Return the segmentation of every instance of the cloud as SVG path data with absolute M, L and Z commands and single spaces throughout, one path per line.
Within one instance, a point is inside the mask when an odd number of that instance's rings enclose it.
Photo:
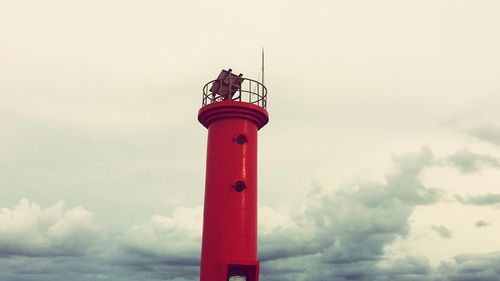
M 498 254 L 461 256 L 442 263 L 439 267 L 433 267 L 425 257 L 411 255 L 396 257 L 387 254 L 384 249 L 399 238 L 407 236 L 411 232 L 409 220 L 415 207 L 437 203 L 441 197 L 440 190 L 425 185 L 420 178 L 423 172 L 436 163 L 431 149 L 424 148 L 417 152 L 394 157 L 395 169 L 379 182 L 352 183 L 329 193 L 318 187 L 311 191 L 306 205 L 291 212 L 287 207 L 261 207 L 259 246 L 262 280 L 361 280 L 450 280 L 471 280 L 472 272 L 479 272 L 478 280 L 495 280 L 498 274 L 493 265 L 498 263 Z M 132 226 L 96 247 L 82 242 L 77 233 L 93 233 L 97 231 L 90 212 L 80 207 L 66 210 L 62 202 L 45 209 L 24 199 L 12 209 L 2 209 L 1 231 L 18 234 L 21 242 L 7 241 L 9 246 L 27 244 L 32 236 L 23 233 L 34 233 L 51 241 L 50 245 L 61 245 L 57 248 L 68 250 L 76 245 L 85 244 L 84 249 L 92 248 L 97 250 L 79 252 L 79 255 L 68 256 L 53 254 L 20 254 L 0 257 L 0 280 L 48 281 L 71 280 L 81 281 L 94 280 L 164 280 L 189 281 L 198 279 L 202 218 L 202 207 L 178 207 L 169 215 L 154 215 L 146 222 Z M 444 226 L 434 225 L 433 229 L 444 238 L 451 238 L 451 231 Z M 468 196 L 464 201 L 485 201 Z
M 487 205 L 499 205 L 500 203 L 500 194 L 494 194 L 490 193 L 488 194 L 473 196 L 465 196 L 455 195 L 455 199 L 462 204 L 469 205 L 476 205 L 480 206 Z
M 473 128 L 467 130 L 466 133 L 483 141 L 490 143 L 494 145 L 500 146 L 500 127 L 489 125 L 483 125 L 485 126 L 480 126 Z
M 377 267 L 378 262 L 384 260 L 384 247 L 398 237 L 407 235 L 410 230 L 408 219 L 415 205 L 432 204 L 438 200 L 440 191 L 425 186 L 419 178 L 422 171 L 434 164 L 434 157 L 430 149 L 424 148 L 418 152 L 395 157 L 396 170 L 385 177 L 385 182 L 354 183 L 331 194 L 317 189 L 310 193 L 308 203 L 303 209 L 292 215 L 284 208 L 261 207 L 261 215 L 265 216 L 260 223 L 261 233 L 259 243 L 262 278 L 268 280 L 315 280 L 319 279 L 340 280 L 348 279 L 369 280 L 377 272 L 384 276 Z M 126 280 L 196 280 L 198 277 L 202 219 L 202 207 L 177 207 L 170 216 L 155 215 L 147 222 L 133 226 L 93 252 L 85 252 L 91 242 L 83 238 L 95 232 L 91 213 L 80 207 L 65 211 L 62 202 L 45 209 L 24 199 L 12 210 L 2 210 L 2 220 L 18 227 L 1 228 L 4 232 L 27 235 L 17 243 L 12 240 L 2 243 L 26 255 L 10 260 L 18 271 L 3 273 L 17 276 L 14 280 L 30 274 L 22 274 L 20 269 L 31 263 L 42 265 L 37 268 L 33 266 L 28 266 L 33 272 L 27 280 L 88 280 L 88 276 Z M 38 241 L 27 234 L 43 238 L 39 244 L 52 246 L 57 244 L 60 253 L 79 253 L 74 258 L 63 261 L 64 269 L 54 263 L 57 257 L 44 257 L 51 254 L 50 247 L 46 246 L 40 250 L 18 250 L 27 241 Z M 404 271 L 392 269 L 390 275 L 401 276 L 417 271 L 418 266 L 408 266 Z M 30 213 L 23 216 L 14 214 Z
M 80 206 L 72 208 L 66 208 L 65 203 L 60 201 L 49 207 L 43 207 L 26 199 L 21 199 L 13 208 L 0 208 L 0 280 L 40 281 L 76 280 L 80 281 L 101 280 L 109 269 L 107 265 L 102 263 L 101 251 L 106 251 L 106 247 L 102 247 L 106 239 L 105 233 L 102 228 L 95 223 L 93 213 Z
M 332 194 L 326 194 L 319 190 L 312 192 L 303 213 L 294 218 L 294 224 L 287 228 L 279 227 L 260 237 L 260 255 L 262 262 L 262 278 L 268 280 L 372 280 L 379 274 L 384 275 L 377 267 L 378 263 L 384 260 L 384 247 L 392 243 L 396 238 L 408 235 L 410 230 L 409 217 L 415 206 L 435 203 L 439 198 L 440 194 L 439 190 L 425 186 L 419 178 L 424 169 L 433 165 L 435 161 L 432 152 L 426 147 L 417 152 L 395 157 L 396 170 L 387 176 L 382 183 L 375 182 L 355 184 L 341 189 Z M 394 271 L 390 274 L 399 275 L 409 274 L 413 269 L 403 272 Z
M 48 208 L 44 208 L 26 199 L 21 199 L 18 204 L 11 209 L 7 208 L 0 209 L 0 256 L 28 256 L 33 257 L 48 256 L 52 257 L 57 256 L 80 256 L 86 254 L 91 248 L 94 241 L 102 235 L 98 227 L 93 220 L 93 214 L 81 206 L 66 210 L 64 202 L 61 201 Z
M 475 223 L 475 227 L 477 228 L 486 227 L 492 225 L 488 222 L 483 220 L 479 220 Z
M 374 275 L 378 276 L 374 280 L 417 280 L 428 280 L 430 275 L 432 274 L 432 270 L 431 266 L 429 262 L 425 257 L 417 256 L 408 256 L 406 257 L 398 258 L 392 261 L 387 265 L 377 267 L 377 271 Z
M 432 225 L 431 228 L 434 231 L 442 238 L 446 238 L 447 239 L 451 238 L 451 231 L 447 228 L 445 226 L 439 225 Z
M 463 173 L 470 173 L 475 172 L 479 170 L 484 167 L 500 168 L 500 161 L 496 158 L 485 154 L 481 154 L 475 153 L 467 149 L 463 149 L 456 152 L 445 160 L 449 163 L 457 168 Z
M 170 216 L 155 215 L 145 223 L 133 226 L 122 233 L 114 235 L 111 239 L 104 239 L 104 231 L 95 225 L 92 213 L 81 207 L 66 209 L 63 202 L 59 202 L 48 208 L 44 208 L 23 198 L 17 205 L 10 209 L 2 208 L 0 212 L 0 280 L 52 281 L 67 280 L 83 281 L 100 280 L 162 280 L 189 281 L 198 279 L 201 233 L 202 208 L 177 207 Z
M 325 193 L 319 189 L 311 191 L 309 204 L 299 214 L 293 215 L 285 208 L 262 207 L 261 215 L 266 216 L 260 223 L 261 235 L 260 244 L 261 280 L 358 280 L 363 281 L 408 280 L 417 281 L 438 280 L 449 281 L 472 280 L 498 280 L 500 273 L 495 266 L 499 261 L 500 253 L 477 255 L 462 255 L 441 263 L 437 268 L 431 266 L 425 257 L 415 256 L 389 257 L 384 252 L 384 248 L 397 238 L 407 235 L 410 231 L 408 221 L 413 208 L 422 204 L 432 204 L 439 199 L 439 192 L 422 184 L 418 179 L 420 173 L 432 163 L 429 151 L 423 150 L 418 153 L 396 158 L 396 171 L 387 176 L 385 183 L 366 183 L 344 188 L 332 193 Z M 154 215 L 148 221 L 131 227 L 93 250 L 79 255 L 56 255 L 51 252 L 46 255 L 13 255 L 0 257 L 0 280 L 33 281 L 149 280 L 191 281 L 198 280 L 202 214 L 202 207 L 177 207 L 170 216 Z M 54 236 L 67 238 L 75 235 L 77 221 L 89 223 L 87 212 L 82 208 L 65 209 L 62 202 L 45 209 L 23 198 L 13 209 L 2 209 L 1 222 L 8 222 L 9 228 L 21 233 L 20 229 L 31 229 L 26 222 L 33 218 L 47 230 L 39 233 L 48 233 L 50 227 Z M 451 233 L 445 226 L 433 226 L 437 232 Z M 26 236 L 20 235 L 18 244 L 27 243 Z M 398 162 L 417 161 L 420 165 Z M 404 192 L 394 192 L 396 189 L 411 189 Z M 2 235 L 7 228 L 2 223 Z M 24 215 L 30 211 L 36 215 Z
M 443 278 L 437 280 L 462 281 L 467 281 L 471 280 L 480 281 L 487 281 L 500 280 L 500 270 L 497 265 L 500 264 L 500 252 L 495 252 L 486 254 L 464 255 L 457 256 L 451 261 L 447 262 L 443 262 L 439 268 L 438 274 Z
M 134 226 L 127 230 L 122 236 L 118 237 L 114 251 L 113 263 L 131 272 L 142 272 L 140 273 L 154 279 L 169 279 L 181 278 L 196 279 L 198 276 L 198 272 L 200 252 L 202 219 L 202 207 L 196 207 L 192 208 L 184 207 L 177 207 L 173 212 L 172 216 L 168 217 L 160 215 L 155 215 L 147 222 L 143 224 Z
M 439 198 L 439 192 L 435 189 L 425 187 L 418 178 L 423 169 L 433 164 L 434 158 L 430 149 L 423 149 L 417 153 L 395 157 L 397 170 L 386 177 L 386 183 L 373 183 L 350 186 L 334 194 L 323 194 L 320 190 L 310 194 L 310 202 L 298 216 L 292 217 L 282 210 L 265 207 L 260 208 L 260 255 L 264 275 L 266 268 L 271 270 L 271 275 L 275 277 L 277 268 L 279 279 L 303 266 L 302 274 L 313 274 L 320 268 L 310 269 L 315 263 L 335 265 L 339 269 L 335 275 L 349 276 L 363 274 L 369 275 L 377 260 L 382 257 L 384 246 L 392 241 L 399 235 L 406 235 L 409 230 L 407 219 L 413 207 L 422 204 L 431 204 Z M 198 262 L 201 230 L 197 227 L 201 226 L 201 209 L 177 208 L 171 217 L 155 216 L 147 223 L 130 228 L 118 241 L 117 249 L 119 258 L 118 263 L 136 271 L 151 271 L 151 265 L 157 268 L 164 267 L 163 276 L 174 267 L 185 276 L 196 277 L 192 267 Z M 360 273 L 360 269 L 365 269 L 364 273 Z M 279 268 L 284 268 L 282 273 Z
M 82 256 L 63 256 L 41 257 L 14 256 L 7 258 L 0 258 L 0 280 L 25 281 L 56 281 L 71 280 L 80 281 L 103 280 L 108 280 L 115 276 L 119 276 L 119 271 L 115 272 L 108 262 L 99 255 L 94 253 L 89 253 L 88 255 Z M 100 249 L 104 252 L 108 249 Z M 128 280 L 124 278 L 119 280 Z

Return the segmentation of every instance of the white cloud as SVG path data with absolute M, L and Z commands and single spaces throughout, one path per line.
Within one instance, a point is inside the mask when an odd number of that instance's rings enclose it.
M 146 223 L 131 227 L 119 240 L 121 246 L 128 250 L 134 250 L 146 253 L 153 253 L 159 256 L 177 256 L 188 255 L 194 252 L 199 252 L 199 243 L 201 238 L 202 216 L 202 207 L 196 207 L 192 208 L 184 207 L 178 207 L 173 212 L 172 216 L 168 217 L 160 215 L 155 215 Z
M 201 250 L 202 214 L 202 207 L 176 207 L 170 216 L 155 214 L 147 222 L 132 226 L 121 235 L 117 236 L 108 256 L 109 262 L 115 265 L 119 271 L 129 274 L 122 277 L 125 279 L 130 278 L 143 280 L 147 279 L 158 280 L 195 280 L 198 276 L 199 259 Z
M 6 208 L 0 209 L 0 256 L 76 256 L 85 254 L 93 244 L 102 234 L 99 228 L 95 223 L 93 219 L 93 214 L 80 206 L 70 209 L 66 209 L 64 202 L 59 202 L 50 207 L 44 208 L 26 199 L 21 199 L 17 205 L 10 209 Z
M 288 210 L 283 207 L 279 207 L 275 208 L 267 206 L 260 206 L 258 211 L 259 219 L 258 221 L 259 225 L 259 230 L 258 228 L 259 235 L 269 235 L 273 230 L 283 228 L 290 228 L 294 223 L 292 219 L 289 214 Z

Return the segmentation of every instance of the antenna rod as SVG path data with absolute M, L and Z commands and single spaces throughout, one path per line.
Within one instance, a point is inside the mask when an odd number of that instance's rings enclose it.
M 262 83 L 264 86 L 264 49 L 262 46 Z

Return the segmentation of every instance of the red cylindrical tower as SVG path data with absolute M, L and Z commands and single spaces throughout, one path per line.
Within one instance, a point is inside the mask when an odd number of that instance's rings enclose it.
M 204 88 L 203 105 L 198 114 L 198 119 L 208 130 L 208 138 L 205 191 L 203 231 L 200 277 L 201 281 L 243 280 L 250 281 L 257 281 L 259 273 L 259 264 L 257 256 L 257 131 L 268 122 L 268 114 L 265 109 L 266 105 L 267 90 L 262 84 L 256 81 L 232 74 L 230 68 L 228 72 L 223 70 L 217 79 L 208 83 Z

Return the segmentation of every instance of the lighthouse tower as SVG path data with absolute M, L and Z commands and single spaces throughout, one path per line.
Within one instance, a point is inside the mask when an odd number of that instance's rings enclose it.
M 257 140 L 258 130 L 268 123 L 268 113 L 266 109 L 267 90 L 262 83 L 235 74 L 230 69 L 221 72 L 216 80 L 209 82 L 204 86 L 202 106 L 198 113 L 198 121 L 208 129 L 208 135 L 202 245 L 201 258 L 200 281 L 258 281 L 259 271 L 259 262 L 257 256 Z

